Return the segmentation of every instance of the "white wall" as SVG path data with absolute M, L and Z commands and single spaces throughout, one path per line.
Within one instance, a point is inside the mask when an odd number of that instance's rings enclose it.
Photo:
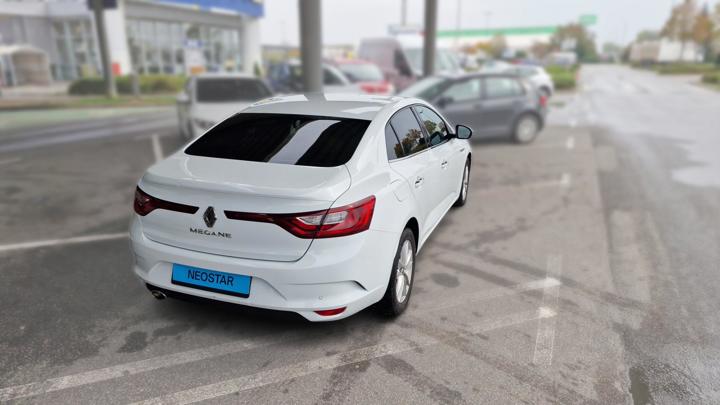
M 112 64 L 119 64 L 120 68 L 120 73 L 124 75 L 131 73 L 132 68 L 126 32 L 125 15 L 125 0 L 118 0 L 118 9 L 106 10 L 104 13 L 110 59 Z
M 243 58 L 243 72 L 250 74 L 252 74 L 254 66 L 256 63 L 261 66 L 262 54 L 260 40 L 260 20 L 255 18 L 245 18 L 243 21 L 243 28 L 241 32 Z

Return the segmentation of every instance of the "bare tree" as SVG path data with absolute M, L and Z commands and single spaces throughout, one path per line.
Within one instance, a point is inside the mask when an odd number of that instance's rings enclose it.
M 703 61 L 707 61 L 710 59 L 712 51 L 713 34 L 714 28 L 714 23 L 711 17 L 707 4 L 701 10 L 697 15 L 693 27 L 693 40 L 702 47 L 703 57 Z
M 683 0 L 682 3 L 672 8 L 671 14 L 664 26 L 661 32 L 663 36 L 682 42 L 679 57 L 681 61 L 685 52 L 686 43 L 693 40 L 693 30 L 697 14 L 697 5 L 695 0 Z

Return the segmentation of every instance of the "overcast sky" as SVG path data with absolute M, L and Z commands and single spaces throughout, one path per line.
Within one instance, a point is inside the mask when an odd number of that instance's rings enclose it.
M 608 41 L 626 43 L 632 40 L 639 31 L 646 29 L 659 29 L 667 18 L 672 4 L 679 0 L 461 0 L 461 28 L 486 28 L 486 13 L 491 27 L 541 26 L 562 24 L 575 21 L 583 14 L 597 14 L 599 23 L 591 28 L 597 35 L 599 46 Z M 323 20 L 323 39 L 325 44 L 357 44 L 361 38 L 387 35 L 387 25 L 400 23 L 401 0 L 322 0 Z M 263 44 L 298 44 L 298 0 L 265 0 L 265 18 L 261 21 L 262 39 Z M 458 0 L 439 0 L 438 29 L 455 29 Z M 408 22 L 412 24 L 422 24 L 424 0 L 408 0 Z M 716 0 L 709 0 L 712 5 Z

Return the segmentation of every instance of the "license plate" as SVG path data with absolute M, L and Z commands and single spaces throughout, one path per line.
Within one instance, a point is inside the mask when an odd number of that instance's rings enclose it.
M 249 297 L 250 288 L 252 277 L 244 275 L 240 275 L 222 272 L 189 266 L 178 264 L 173 264 L 171 282 L 177 285 L 246 298 Z

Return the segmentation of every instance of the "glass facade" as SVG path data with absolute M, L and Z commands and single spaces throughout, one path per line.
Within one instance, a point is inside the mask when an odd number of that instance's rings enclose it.
M 52 64 L 53 75 L 56 80 L 72 80 L 80 77 L 97 75 L 101 72 L 93 27 L 91 21 L 87 19 L 79 19 L 75 20 L 53 20 L 53 37 L 58 55 L 57 62 Z
M 186 61 L 186 51 L 192 50 L 203 55 L 204 70 L 212 72 L 238 71 L 242 69 L 242 58 L 239 31 L 235 29 L 188 23 L 159 21 L 139 19 L 128 19 L 126 23 L 129 49 L 133 69 L 140 74 L 183 74 L 187 72 Z

